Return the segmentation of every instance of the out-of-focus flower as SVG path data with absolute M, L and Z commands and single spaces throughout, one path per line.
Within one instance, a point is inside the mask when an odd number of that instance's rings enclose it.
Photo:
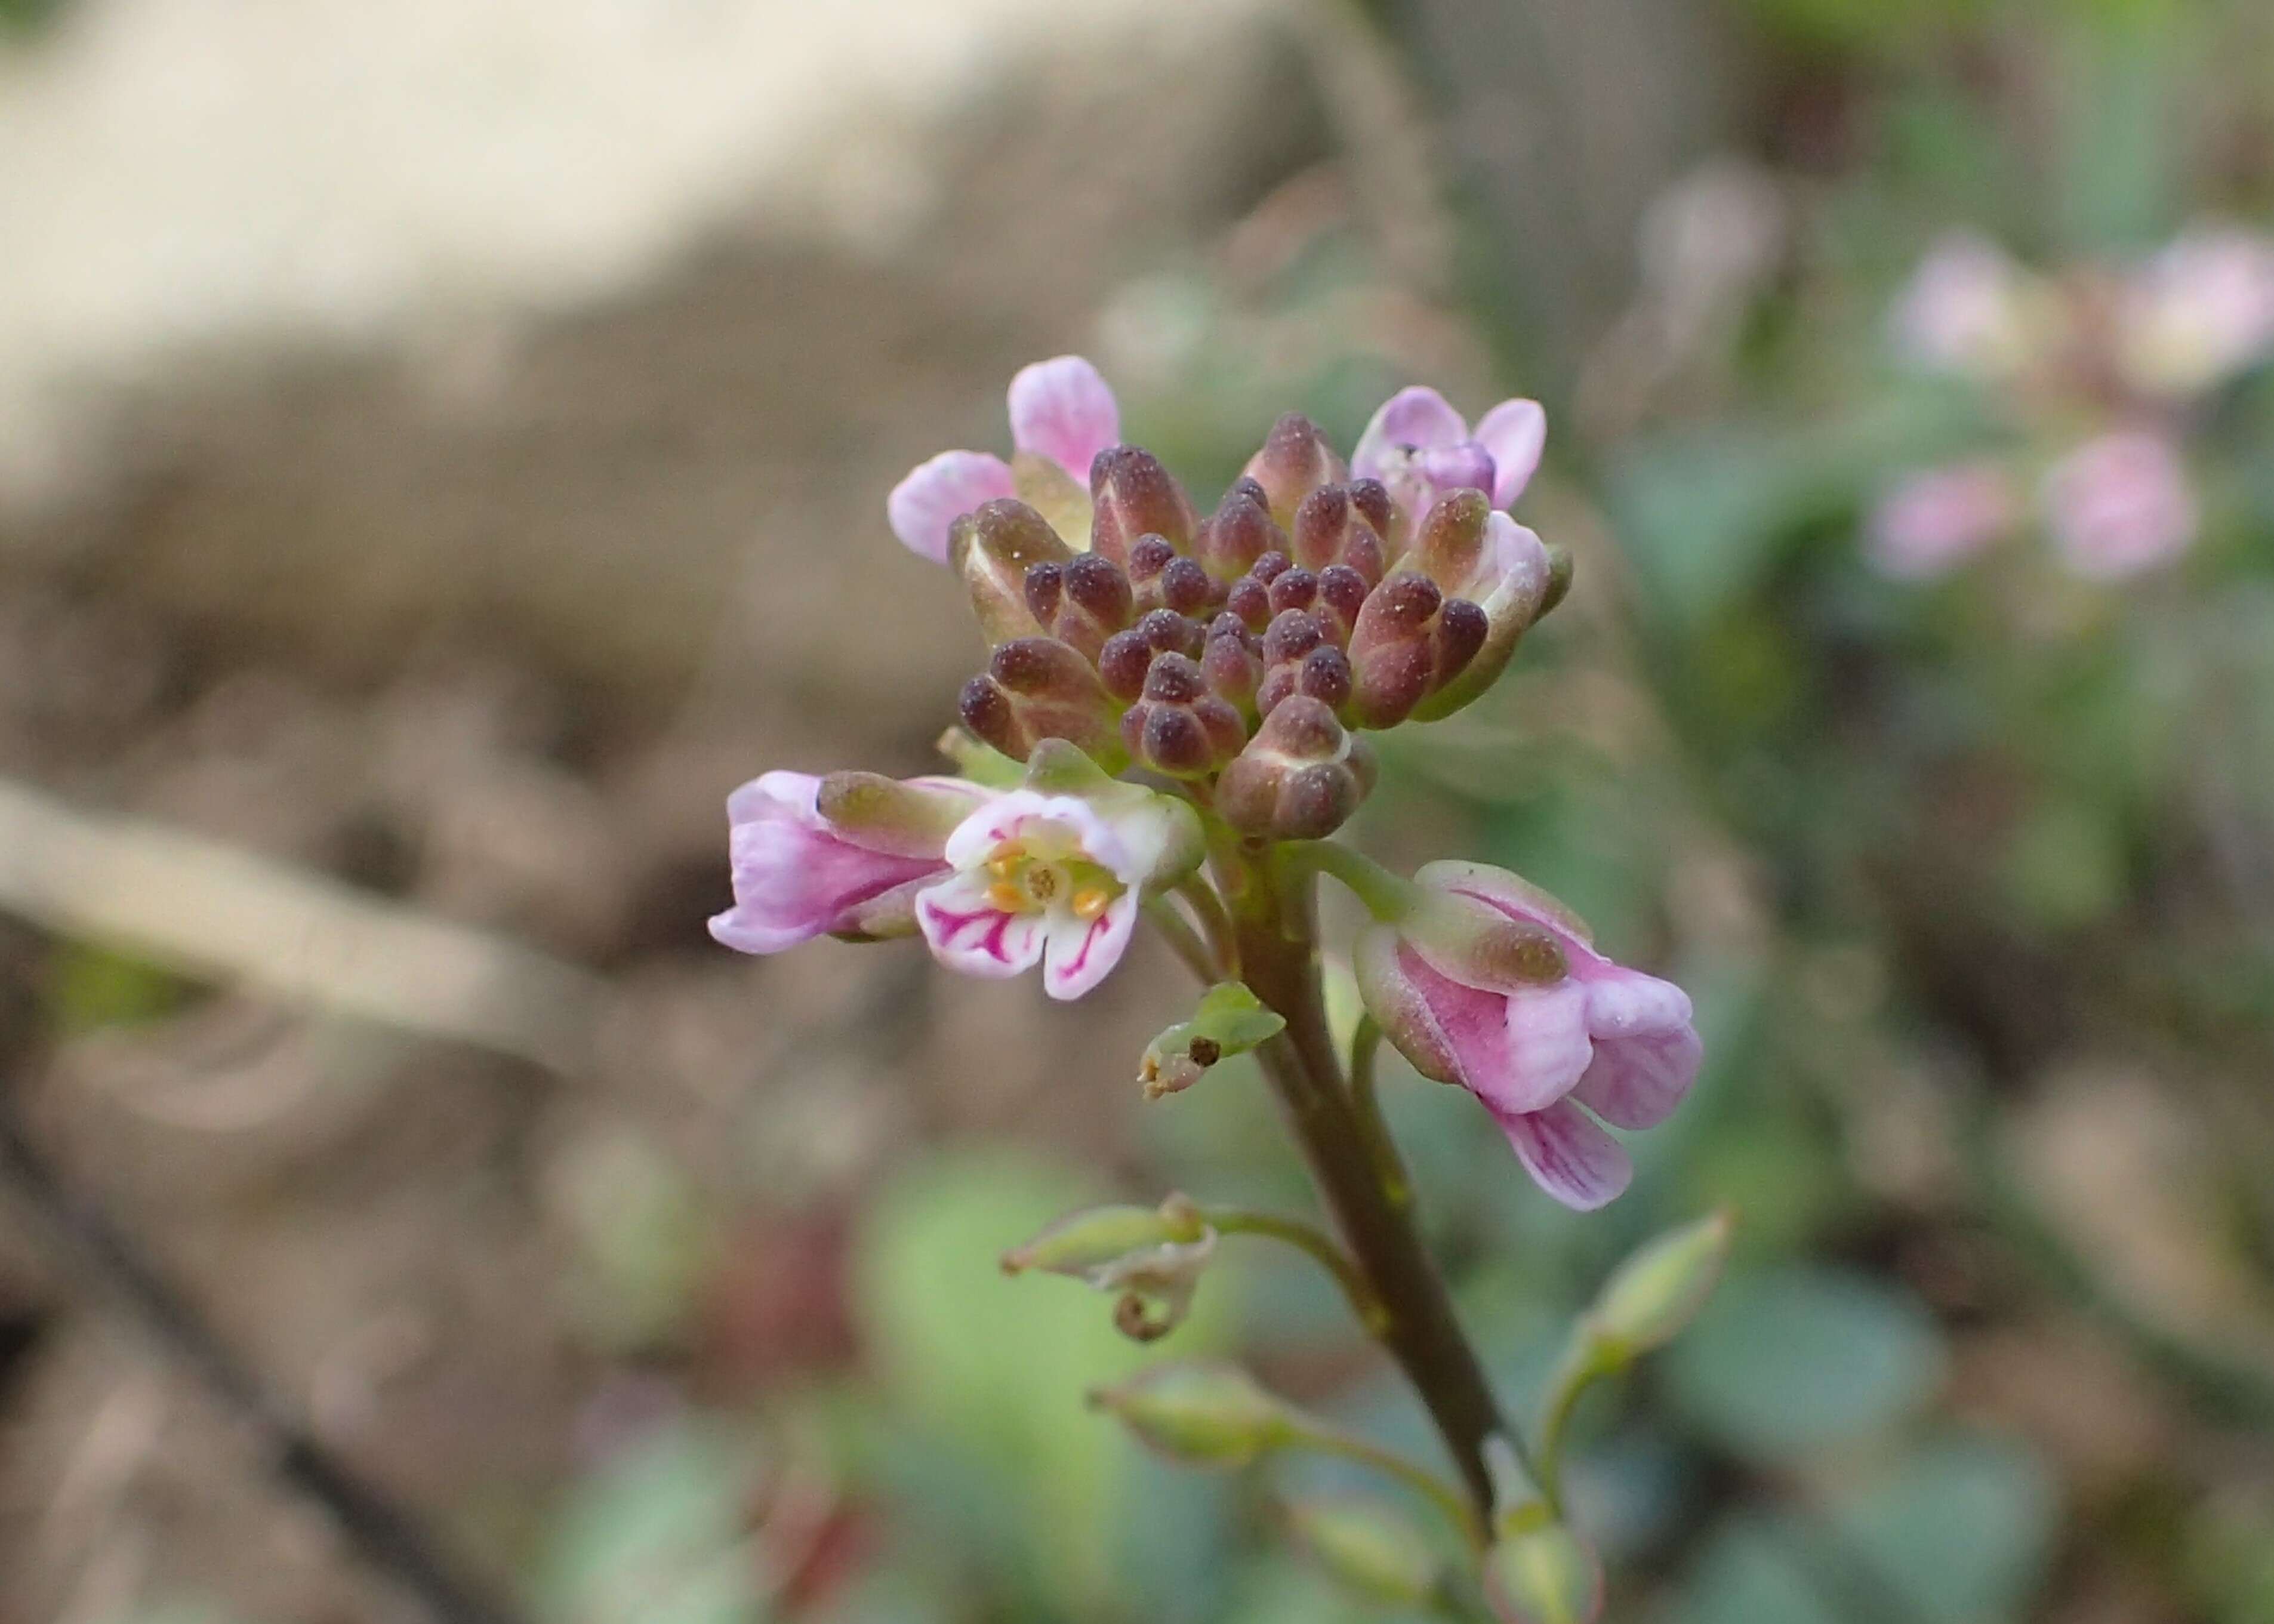
M 2274 353 L 2274 239 L 2235 227 L 2194 230 L 2166 245 L 2144 265 L 2124 289 L 2119 314 L 2118 360 L 2127 380 L 2143 391 L 2182 397 L 2210 390 Z
M 915 468 L 890 492 L 886 513 L 894 533 L 911 551 L 938 561 L 947 560 L 949 532 L 957 519 L 991 500 L 1018 497 L 1043 513 L 1071 546 L 1087 546 L 1090 468 L 1097 455 L 1119 440 L 1119 413 L 1115 395 L 1096 367 L 1081 357 L 1064 356 L 1023 367 L 1011 383 L 1007 403 L 1016 456 L 1010 462 L 990 454 L 960 450 L 944 452 Z
M 1536 401 L 1511 398 L 1489 410 L 1472 431 L 1464 417 L 1436 390 L 1418 385 L 1400 391 L 1378 409 L 1361 436 L 1350 462 L 1353 477 L 1380 480 L 1409 523 L 1418 522 L 1444 493 L 1466 487 L 1486 492 L 1495 508 L 1508 508 L 1520 496 L 1536 470 L 1545 447 L 1545 413 Z
M 2042 492 L 2047 523 L 2060 558 L 2074 574 L 2094 581 L 2119 581 L 2171 562 L 2188 550 L 2198 533 L 2199 510 L 2191 483 L 2177 447 L 2159 432 L 2124 429 L 2090 440 L 2058 462 L 2045 476 Z
M 947 837 L 944 854 L 951 873 L 915 897 L 915 919 L 934 955 L 951 968 L 986 977 L 1007 977 L 1043 963 L 1045 990 L 1054 998 L 1073 999 L 1091 989 L 1118 964 L 1131 937 L 1145 890 L 1173 882 L 1197 866 L 1201 845 L 1196 816 L 1184 801 L 1111 779 L 1063 741 L 1048 741 L 1036 749 L 1027 787 L 1000 793 L 981 806 Z
M 991 794 L 975 784 L 945 777 L 898 782 L 867 773 L 840 773 L 827 778 L 774 771 L 739 787 L 727 800 L 734 906 L 710 920 L 711 935 L 726 945 L 750 953 L 774 953 L 827 933 L 862 938 L 906 934 L 914 929 L 913 896 L 922 884 L 946 871 L 945 845 L 951 832 Z
M 2008 377 L 2024 363 L 2031 350 L 2032 297 L 2027 274 L 1999 247 L 1972 233 L 1954 233 L 1940 239 L 1915 271 L 1894 307 L 1893 335 L 1899 353 L 1906 362 L 1926 370 L 1955 372 L 1984 379 Z
M 1904 475 L 1883 492 L 1867 523 L 1866 556 L 1881 573 L 1900 580 L 1926 580 L 1939 577 L 1967 560 L 2013 528 L 2019 505 L 2008 474 L 1996 462 L 1981 460 Z
M 1414 876 L 1422 898 L 1404 918 L 1363 930 L 1352 954 L 1361 994 L 1387 1035 L 1424 1076 L 1467 1087 L 1492 1111 L 1528 1172 L 1552 1197 L 1580 1211 L 1600 1207 L 1623 1192 L 1632 1175 L 1628 1154 L 1595 1118 L 1628 1129 L 1648 1129 L 1669 1116 L 1695 1080 L 1703 1054 L 1687 995 L 1671 983 L 1617 965 L 1594 951 L 1585 927 L 1559 905 L 1511 873 L 1474 862 L 1441 861 Z

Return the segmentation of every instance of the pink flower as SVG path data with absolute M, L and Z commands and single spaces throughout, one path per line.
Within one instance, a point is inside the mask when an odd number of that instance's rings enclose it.
M 1186 804 L 1130 785 L 1097 795 L 1050 793 L 1029 788 L 1004 793 L 973 812 L 949 837 L 944 852 L 952 874 L 915 896 L 915 918 L 935 956 L 952 969 L 987 977 L 1010 977 L 1042 962 L 1045 990 L 1055 999 L 1073 999 L 1090 990 L 1119 962 L 1133 931 L 1144 890 L 1170 874 L 1188 870 L 1200 849 L 1197 821 Z
M 1942 576 L 2012 528 L 2017 506 L 2010 481 L 2000 465 L 1984 460 L 1905 475 L 1882 495 L 1868 521 L 1866 552 L 1869 560 L 1882 574 L 1902 580 L 1926 580 Z
M 2028 347 L 2028 283 L 2020 267 L 1999 248 L 1981 237 L 1963 232 L 1946 235 L 1929 252 L 1898 298 L 1893 315 L 1894 340 L 1904 359 L 1922 368 L 1993 377 L 2009 374 L 2022 358 Z
M 2119 355 L 2127 375 L 2136 386 L 2152 392 L 2184 396 L 2213 388 L 2274 353 L 2274 238 L 2229 226 L 2201 229 L 2181 236 L 2157 252 L 2127 286 L 2120 310 Z
M 1468 1088 L 1493 1113 L 1527 1172 L 1549 1195 L 1577 1210 L 1593 1210 L 1617 1197 L 1631 1180 L 1631 1161 L 1601 1123 L 1635 1131 L 1653 1127 L 1670 1116 L 1696 1079 L 1703 1054 L 1688 996 L 1673 984 L 1620 966 L 1593 951 L 1584 925 L 1513 874 L 1481 864 L 1446 861 L 1424 867 L 1414 878 L 1439 904 L 1422 903 L 1404 921 L 1368 927 L 1359 938 L 1353 959 L 1365 1004 L 1401 1052 L 1426 1076 Z
M 1362 434 L 1351 461 L 1353 476 L 1381 480 L 1410 522 L 1418 522 L 1441 495 L 1456 489 L 1471 488 L 1485 491 L 1495 508 L 1507 508 L 1520 497 L 1541 460 L 1546 433 L 1545 412 L 1536 401 L 1506 400 L 1487 412 L 1472 431 L 1461 415 L 1434 389 L 1417 385 L 1397 392 L 1377 410 Z
M 1020 469 L 990 454 L 958 449 L 942 453 L 913 470 L 889 494 L 886 514 L 895 535 L 912 551 L 937 561 L 945 561 L 950 529 L 956 519 L 990 500 L 1022 495 L 1055 520 L 1053 509 L 1078 492 L 1085 506 L 1092 462 L 1100 452 L 1119 442 L 1118 402 L 1093 364 L 1077 356 L 1064 356 L 1022 368 L 1009 386 L 1008 406 L 1014 447 L 1035 475 L 1055 488 L 1046 498 L 1022 487 Z
M 2048 524 L 2059 555 L 2073 573 L 2090 580 L 2118 581 L 2172 562 L 2192 546 L 2200 519 L 2194 491 L 2177 448 L 2162 435 L 2145 430 L 2126 430 L 2102 435 L 2073 452 L 2046 473 L 2042 493 Z
M 914 892 L 948 869 L 944 846 L 948 831 L 990 793 L 978 786 L 954 778 L 926 778 L 900 784 L 863 774 L 840 774 L 831 779 L 776 771 L 741 786 L 728 799 L 734 906 L 710 920 L 711 935 L 727 946 L 749 953 L 775 953 L 827 933 L 866 938 L 912 931 Z M 848 818 L 834 821 L 822 810 L 825 786 L 842 790 Z

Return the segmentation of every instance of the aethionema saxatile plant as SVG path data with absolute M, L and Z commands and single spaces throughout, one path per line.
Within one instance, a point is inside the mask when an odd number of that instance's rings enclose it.
M 1232 1366 L 1171 1363 L 1095 1397 L 1149 1444 L 1193 1464 L 1238 1466 L 1279 1449 L 1329 1450 L 1383 1469 L 1442 1509 L 1466 1554 L 1453 1560 L 1386 1506 L 1299 1505 L 1288 1525 L 1321 1562 L 1376 1599 L 1528 1620 L 1591 1616 L 1601 1586 L 1585 1541 L 1565 1523 L 1558 1482 L 1564 1418 L 1582 1387 L 1672 1335 L 1710 1289 L 1728 1240 L 1721 1216 L 1666 1236 L 1622 1268 L 1578 1324 L 1534 1426 L 1507 1418 L 1415 1227 L 1415 1194 L 1374 1097 L 1374 1052 L 1383 1036 L 1422 1074 L 1472 1094 L 1541 1190 L 1572 1209 L 1599 1208 L 1626 1188 L 1631 1164 L 1611 1129 L 1647 1130 L 1674 1111 L 1696 1078 L 1702 1051 L 1683 991 L 1600 954 L 1577 916 L 1510 871 L 1451 860 L 1397 876 L 1333 838 L 1375 784 L 1372 733 L 1450 716 L 1487 691 L 1570 583 L 1570 562 L 1510 515 L 1542 457 L 1546 417 L 1532 401 L 1505 401 L 1471 426 L 1434 389 L 1406 388 L 1380 409 L 1346 461 L 1308 419 L 1286 415 L 1206 515 L 1157 458 L 1120 440 L 1118 402 L 1095 366 L 1071 356 L 1024 368 L 1009 388 L 1012 455 L 949 450 L 913 470 L 885 504 L 900 541 L 960 576 L 990 652 L 962 690 L 945 747 L 956 773 L 899 781 L 864 772 L 767 772 L 729 797 L 734 904 L 711 928 L 727 946 L 768 954 L 825 934 L 861 941 L 917 935 L 948 969 L 998 978 L 1038 966 L 1050 997 L 1078 999 L 1112 972 L 1142 921 L 1159 931 L 1204 984 L 1197 1006 L 1148 1046 L 1137 1068 L 1149 1097 L 1177 1094 L 1228 1056 L 1252 1051 L 1311 1170 L 1330 1225 L 1186 1199 L 1078 1212 L 1005 1255 L 1004 1267 L 1065 1274 L 1114 1296 L 1120 1328 L 1147 1341 L 1175 1327 L 1224 1235 L 1254 1235 L 1296 1244 L 1327 1268 L 1429 1410 L 1458 1476 L 1450 1481 L 1274 1397 Z M 1321 876 L 1345 886 L 1370 918 L 1347 948 L 1366 1013 L 1346 1052 L 1326 1014 L 1314 893 Z

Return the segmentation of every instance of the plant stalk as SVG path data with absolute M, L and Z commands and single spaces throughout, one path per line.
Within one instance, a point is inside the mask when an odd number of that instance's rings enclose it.
M 1521 1451 L 1521 1441 L 1502 1417 L 1483 1371 L 1455 1315 L 1449 1293 L 1412 1222 L 1411 1204 L 1383 1185 L 1380 1167 L 1345 1081 L 1326 1016 L 1318 971 L 1308 879 L 1249 869 L 1235 918 L 1244 978 L 1255 995 L 1286 1020 L 1286 1029 L 1256 1051 L 1337 1229 L 1382 1307 L 1376 1335 L 1416 1389 L 1442 1435 L 1479 1514 L 1489 1526 L 1494 1487 L 1486 1462 L 1486 1440 L 1502 1435 Z

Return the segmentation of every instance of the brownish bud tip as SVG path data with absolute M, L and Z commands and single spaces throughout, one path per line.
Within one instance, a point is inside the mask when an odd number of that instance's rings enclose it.
M 1299 413 L 1281 417 L 1245 471 L 1265 492 L 1273 518 L 1283 526 L 1290 525 L 1298 507 L 1314 489 L 1342 479 L 1346 470 L 1319 427 Z
M 1180 552 L 1191 539 L 1193 522 L 1188 499 L 1159 460 L 1142 448 L 1120 445 L 1100 453 L 1090 470 L 1093 508 L 1092 550 L 1119 563 L 1127 560 L 1138 539 L 1148 534 L 1158 535 Z

